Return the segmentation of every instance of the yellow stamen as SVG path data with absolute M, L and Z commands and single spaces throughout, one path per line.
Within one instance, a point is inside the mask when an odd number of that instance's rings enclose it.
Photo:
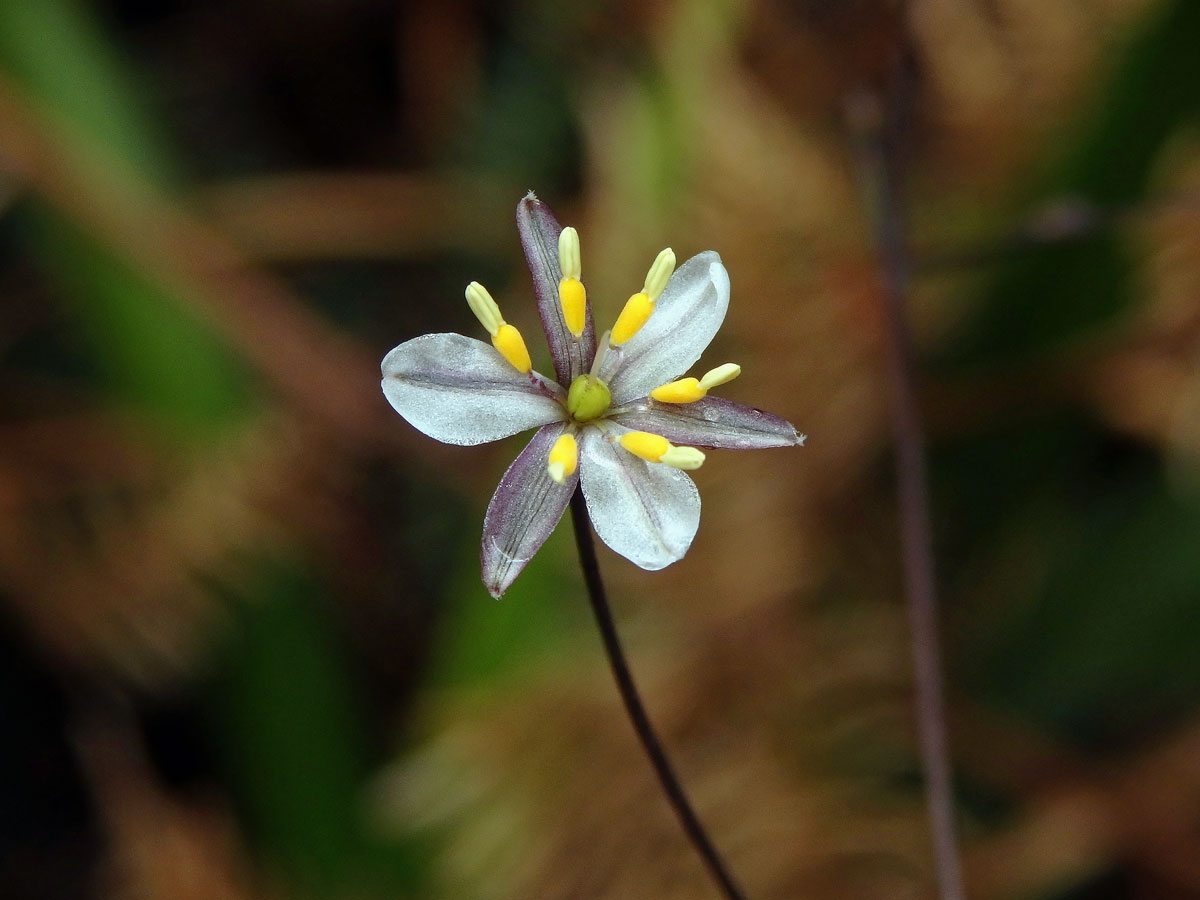
M 671 447 L 670 443 L 663 437 L 647 432 L 634 431 L 623 434 L 620 438 L 620 443 L 622 447 L 634 455 L 651 462 L 658 462 L 661 458 Z
M 689 377 L 665 384 L 650 391 L 650 397 L 659 402 L 678 404 L 692 403 L 704 397 L 707 391 L 696 378 Z
M 559 298 L 565 324 L 573 336 L 577 338 L 582 335 L 585 324 L 586 300 L 586 291 L 583 284 L 575 277 L 564 277 L 559 283 Z
M 632 295 L 627 302 L 611 332 L 610 339 L 612 345 L 621 345 L 635 335 L 643 326 L 653 311 L 654 305 L 645 292 Z
M 679 469 L 692 470 L 699 468 L 705 460 L 704 452 L 692 447 L 677 447 L 662 437 L 652 433 L 635 431 L 623 434 L 619 440 L 622 447 L 632 454 L 648 461 L 662 463 Z
M 664 290 L 674 270 L 676 261 L 672 248 L 667 248 L 660 252 L 648 272 L 644 285 L 643 291 L 649 298 L 651 302 L 655 302 Z
M 643 327 L 653 311 L 655 303 L 665 288 L 675 268 L 675 254 L 668 248 L 660 252 L 648 272 L 642 291 L 631 296 L 619 316 L 611 332 L 611 344 L 616 345 L 623 344 L 631 338 Z
M 704 374 L 699 381 L 699 385 L 706 390 L 710 390 L 714 387 L 730 382 L 740 375 L 741 369 L 739 365 L 732 363 L 726 363 L 711 370 Z
M 470 308 L 490 335 L 494 346 L 509 363 L 520 372 L 528 374 L 531 370 L 531 360 L 524 341 L 519 331 L 513 326 L 505 323 L 497 304 L 488 291 L 479 282 L 472 282 L 466 288 L 465 295 Z
M 578 451 L 576 439 L 570 434 L 563 434 L 556 441 L 549 452 L 547 468 L 550 478 L 561 485 L 565 479 L 576 471 L 578 463 Z
M 472 311 L 490 335 L 495 336 L 500 327 L 505 324 L 498 305 L 487 290 L 477 282 L 470 282 L 465 291 L 466 300 Z
M 708 371 L 702 378 L 698 379 L 690 377 L 677 380 L 660 386 L 650 392 L 650 397 L 659 402 L 681 404 L 692 403 L 704 397 L 711 388 L 730 382 L 740 374 L 741 369 L 737 364 L 727 363 Z
M 531 369 L 531 359 L 521 334 L 514 326 L 507 324 L 501 324 L 492 336 L 492 343 L 505 359 L 518 371 L 527 374 Z
M 581 278 L 581 258 L 580 243 L 576 229 L 568 226 L 561 231 L 559 237 L 559 264 L 562 277 L 578 280 Z

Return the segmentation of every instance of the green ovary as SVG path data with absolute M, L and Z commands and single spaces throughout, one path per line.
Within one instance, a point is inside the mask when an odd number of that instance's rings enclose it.
M 590 421 L 600 417 L 607 411 L 611 403 L 611 394 L 608 387 L 603 381 L 591 374 L 585 374 L 577 376 L 570 386 L 567 398 L 567 410 L 576 421 L 583 422 Z

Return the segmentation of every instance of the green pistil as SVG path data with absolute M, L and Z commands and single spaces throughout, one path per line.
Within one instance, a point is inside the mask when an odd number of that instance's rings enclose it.
M 567 398 L 567 410 L 576 421 L 583 422 L 590 421 L 600 417 L 607 411 L 611 403 L 611 394 L 609 388 L 602 380 L 591 374 L 583 374 L 576 377 L 570 386 Z

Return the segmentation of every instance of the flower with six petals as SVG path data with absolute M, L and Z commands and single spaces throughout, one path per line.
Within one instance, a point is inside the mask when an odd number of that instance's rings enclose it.
M 482 580 L 493 597 L 504 592 L 551 533 L 580 485 L 596 532 L 610 548 L 646 570 L 659 570 L 685 555 L 699 526 L 700 498 L 687 470 L 698 468 L 705 458 L 699 447 L 745 449 L 799 445 L 804 439 L 789 422 L 754 408 L 707 395 L 708 390 L 733 379 L 741 370 L 734 364 L 721 365 L 699 378 L 679 378 L 699 359 L 725 318 L 730 290 L 728 274 L 715 251 L 702 252 L 675 270 L 674 253 L 665 249 L 651 266 L 642 291 L 631 296 L 612 330 L 597 338 L 581 275 L 579 240 L 574 228 L 561 228 L 549 209 L 530 193 L 518 204 L 517 223 L 555 373 L 553 380 L 533 370 L 522 335 L 504 320 L 495 301 L 478 282 L 467 287 L 467 301 L 492 338 L 491 344 L 453 333 L 429 334 L 401 343 L 382 362 L 383 392 L 397 412 L 424 434 L 449 444 L 472 445 L 497 440 L 531 428 L 539 429 L 502 477 L 485 515 L 481 552 Z

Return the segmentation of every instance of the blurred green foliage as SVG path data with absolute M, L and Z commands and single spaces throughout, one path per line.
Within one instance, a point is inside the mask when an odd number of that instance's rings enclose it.
M 973 690 L 1083 746 L 1098 748 L 1130 740 L 1192 709 L 1200 698 L 1200 660 L 1191 637 L 1199 626 L 1200 505 L 1168 480 L 1164 460 L 1149 448 L 1135 446 L 1065 400 L 995 418 L 981 431 L 934 446 L 931 460 L 951 589 L 963 606 L 952 611 L 971 638 L 959 649 L 960 671 Z M 1200 4 L 1181 0 L 1163 4 L 1123 48 L 1107 82 L 1097 87 L 1082 125 L 1068 132 L 1034 198 L 1041 202 L 1066 198 L 1121 211 L 1148 199 L 1154 169 L 1167 142 L 1195 124 L 1200 96 Z M 1003 376 L 1107 334 L 1116 335 L 1137 292 L 1137 265 L 1125 235 L 1109 228 L 1081 239 L 1028 248 L 1001 263 L 984 287 L 975 316 L 933 364 L 939 378 Z M 990 578 L 1029 589 L 1029 599 L 1005 612 L 981 583 Z M 974 617 L 993 626 L 986 632 L 966 624 Z M 1024 573 L 1009 580 L 1003 571 Z
M 1147 199 L 1156 163 L 1166 143 L 1195 121 L 1200 109 L 1200 56 L 1191 51 L 1200 28 L 1200 6 L 1184 1 L 1164 3 L 1124 45 L 1115 49 L 1119 60 L 1085 105 L 1085 112 L 1057 140 L 1033 191 L 1033 201 L 1084 201 L 1106 211 L 1124 211 Z M 1027 362 L 1062 349 L 1114 324 L 1114 317 L 1127 310 L 1136 293 L 1131 282 L 1133 262 L 1122 237 L 1105 228 L 1098 233 L 1071 241 L 1027 247 L 996 271 L 965 328 L 945 350 L 943 364 L 963 369 Z
M 135 406 L 164 422 L 189 429 L 211 429 L 229 423 L 245 407 L 249 388 L 244 371 L 208 325 L 182 303 L 49 208 L 38 205 L 27 211 L 28 228 L 46 271 L 59 280 L 86 341 L 91 362 L 118 403 Z M 8 0 L 0 4 L 0 65 L 21 83 L 46 111 L 94 142 L 100 154 L 165 184 L 178 181 L 177 170 L 146 106 L 142 91 L 86 5 L 67 0 L 32 3 Z
M 259 560 L 256 577 L 232 602 L 238 626 L 214 663 L 211 729 L 252 838 L 284 873 L 300 896 L 332 896 L 341 893 L 369 855 L 361 824 L 361 789 L 368 759 L 356 691 L 320 584 L 299 564 Z M 104 388 L 118 405 L 132 407 L 164 429 L 202 447 L 245 415 L 254 386 L 243 366 L 193 310 L 50 209 L 38 207 L 28 211 L 31 240 L 46 270 L 59 280 Z M 87 5 L 73 0 L 6 0 L 0 4 L 0 65 L 23 83 L 31 95 L 68 126 L 86 133 L 102 158 L 108 157 L 166 185 L 179 184 L 178 169 L 150 114 L 136 74 L 129 71 Z M 380 859 L 379 870 L 394 873 L 401 887 L 414 878 L 415 857 L 396 847 L 391 861 Z

